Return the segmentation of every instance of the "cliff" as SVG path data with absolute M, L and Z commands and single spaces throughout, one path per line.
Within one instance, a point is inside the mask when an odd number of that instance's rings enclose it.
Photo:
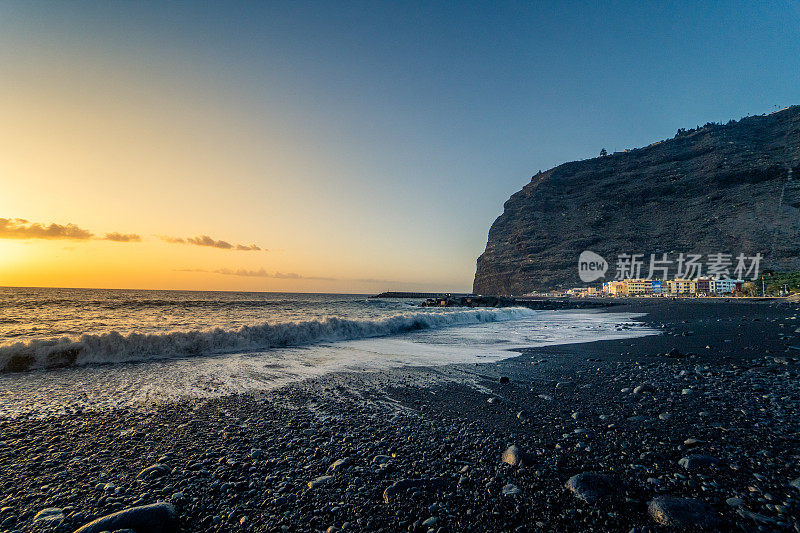
M 709 124 L 696 130 L 682 131 L 674 138 L 637 149 L 592 159 L 567 163 L 537 175 L 505 203 L 503 214 L 492 224 L 484 253 L 479 257 L 473 289 L 476 294 L 519 295 L 532 291 L 585 285 L 578 277 L 578 255 L 584 250 L 592 250 L 607 259 L 610 268 L 603 281 L 612 279 L 618 254 L 643 252 L 649 265 L 650 253 L 669 253 L 672 260 L 681 252 L 705 254 L 716 253 L 763 254 L 762 268 L 800 271 L 800 106 L 794 106 L 769 115 L 749 117 L 725 125 Z

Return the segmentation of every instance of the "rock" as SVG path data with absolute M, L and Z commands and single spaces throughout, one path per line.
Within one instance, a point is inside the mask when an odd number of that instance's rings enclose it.
M 509 377 L 505 376 L 501 376 L 498 381 L 502 384 L 506 384 L 510 382 L 510 381 Z
M 533 463 L 532 457 L 515 445 L 511 445 L 503 453 L 501 458 L 502 462 L 514 467 L 530 465 Z
M 388 504 L 395 503 L 399 498 L 410 490 L 417 490 L 428 491 L 440 488 L 444 486 L 444 480 L 436 478 L 434 479 L 402 479 L 395 482 L 384 490 L 383 496 L 384 502 Z
M 521 191 L 515 193 L 503 204 L 503 212 L 492 225 L 484 253 L 478 259 L 472 291 L 477 294 L 522 294 L 574 285 L 577 251 L 586 250 L 587 242 L 596 242 L 608 252 L 641 250 L 643 243 L 657 243 L 662 250 L 681 252 L 691 243 L 692 252 L 705 256 L 726 248 L 737 249 L 743 244 L 770 243 L 778 233 L 783 243 L 800 243 L 800 231 L 794 204 L 790 216 L 764 217 L 761 213 L 775 213 L 775 195 L 760 191 L 780 191 L 787 178 L 787 147 L 800 145 L 800 133 L 794 125 L 800 116 L 800 108 L 795 106 L 769 115 L 749 118 L 727 125 L 711 125 L 690 133 L 622 153 L 567 163 L 533 176 Z M 771 252 L 769 261 L 787 271 L 800 271 L 800 256 L 793 245 Z M 640 200 L 655 192 L 661 205 L 681 205 L 682 216 L 678 217 L 669 210 L 657 210 L 648 202 Z M 724 235 L 715 235 L 709 224 L 718 219 L 726 221 Z M 616 257 L 606 254 L 605 259 L 612 267 Z M 737 205 L 735 217 L 731 216 L 732 205 Z M 748 176 L 759 176 L 757 185 Z M 669 254 L 669 260 L 674 261 L 678 254 Z M 619 231 L 622 226 L 636 231 Z M 713 197 L 700 191 L 714 191 Z
M 659 524 L 679 529 L 702 529 L 713 528 L 719 524 L 719 520 L 711 507 L 699 500 L 691 498 L 683 498 L 667 496 L 660 496 L 653 499 L 648 506 L 648 514 Z
M 737 513 L 744 518 L 749 519 L 759 524 L 771 526 L 777 526 L 779 521 L 777 519 L 770 517 L 741 508 L 737 509 Z
M 681 458 L 678 462 L 678 464 L 688 471 L 706 470 L 716 466 L 720 463 L 720 460 L 714 457 L 706 455 L 694 454 Z
M 636 394 L 642 394 L 655 392 L 655 387 L 648 383 L 644 383 L 634 388 L 633 393 Z
M 377 455 L 373 458 L 372 463 L 374 464 L 376 463 L 381 464 L 385 464 L 391 462 L 392 458 L 390 456 L 386 455 Z
M 731 497 L 727 499 L 726 500 L 726 504 L 731 507 L 739 507 L 743 505 L 744 505 L 744 501 L 740 498 L 736 497 Z
M 423 522 L 422 521 L 422 525 L 426 527 L 431 527 L 437 524 L 439 518 L 435 517 L 430 517 Z
M 502 489 L 502 496 L 512 497 L 520 494 L 521 490 L 518 486 L 511 484 L 505 484 Z
M 706 443 L 702 440 L 693 438 L 688 438 L 684 440 L 684 446 L 688 447 L 692 447 Z
M 341 458 L 337 460 L 329 466 L 328 471 L 331 472 L 339 472 L 350 467 L 352 463 L 351 457 L 344 457 L 346 458 Z
M 258 460 L 262 458 L 264 454 L 263 450 L 259 449 L 252 449 L 250 453 L 250 459 L 253 460 Z
M 54 508 L 46 508 L 40 511 L 34 516 L 33 521 L 36 524 L 47 527 L 54 527 L 61 523 L 65 517 L 62 509 L 53 507 Z
M 307 485 L 308 489 L 313 489 L 323 485 L 329 482 L 333 477 L 328 475 L 324 475 L 316 478 L 308 482 Z
M 683 358 L 687 356 L 688 355 L 681 352 L 676 348 L 672 348 L 666 355 L 667 357 L 674 358 Z
M 798 490 L 800 490 L 800 477 L 790 482 L 790 486 Z
M 529 416 L 527 412 L 523 410 L 520 410 L 516 415 L 517 418 L 522 422 L 526 422 L 529 420 Z
M 73 533 L 100 533 L 104 531 L 112 531 L 130 529 L 138 533 L 178 533 L 178 517 L 176 508 L 170 503 L 161 503 L 130 508 L 105 516 L 87 524 L 78 529 Z
M 569 490 L 579 499 L 589 504 L 593 504 L 599 500 L 610 498 L 613 494 L 612 480 L 608 475 L 592 472 L 585 472 L 573 476 L 567 481 L 565 486 Z
M 136 479 L 154 479 L 160 477 L 169 473 L 169 469 L 165 464 L 157 463 L 153 465 L 144 469 L 137 474 Z

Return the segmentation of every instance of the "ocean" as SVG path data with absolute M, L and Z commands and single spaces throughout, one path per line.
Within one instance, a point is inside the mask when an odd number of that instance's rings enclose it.
M 364 295 L 27 288 L 0 288 L 0 416 L 48 416 L 79 411 L 115 408 L 193 397 L 207 397 L 270 389 L 302 379 L 337 371 L 373 371 L 407 365 L 427 366 L 495 361 L 516 355 L 513 350 L 526 347 L 634 337 L 657 333 L 638 324 L 634 314 L 591 311 L 536 311 L 525 308 L 420 308 L 418 300 L 370 298 Z

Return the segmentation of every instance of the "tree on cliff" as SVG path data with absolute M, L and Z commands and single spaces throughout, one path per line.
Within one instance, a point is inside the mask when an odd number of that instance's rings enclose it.
M 604 148 L 602 148 L 600 152 L 600 156 L 603 157 L 607 156 L 608 154 L 607 150 Z

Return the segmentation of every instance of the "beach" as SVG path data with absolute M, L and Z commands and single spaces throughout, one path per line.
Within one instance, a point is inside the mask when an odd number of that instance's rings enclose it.
M 72 531 L 98 518 L 132 507 L 168 502 L 141 512 L 165 513 L 158 531 L 345 531 L 665 531 L 683 528 L 755 531 L 798 531 L 800 512 L 800 305 L 777 301 L 640 299 L 623 301 L 608 311 L 645 314 L 637 321 L 660 331 L 660 335 L 523 349 L 518 356 L 486 363 L 388 368 L 365 372 L 332 372 L 269 390 L 132 408 L 80 412 L 43 418 L 28 416 L 0 419 L 0 531 Z

